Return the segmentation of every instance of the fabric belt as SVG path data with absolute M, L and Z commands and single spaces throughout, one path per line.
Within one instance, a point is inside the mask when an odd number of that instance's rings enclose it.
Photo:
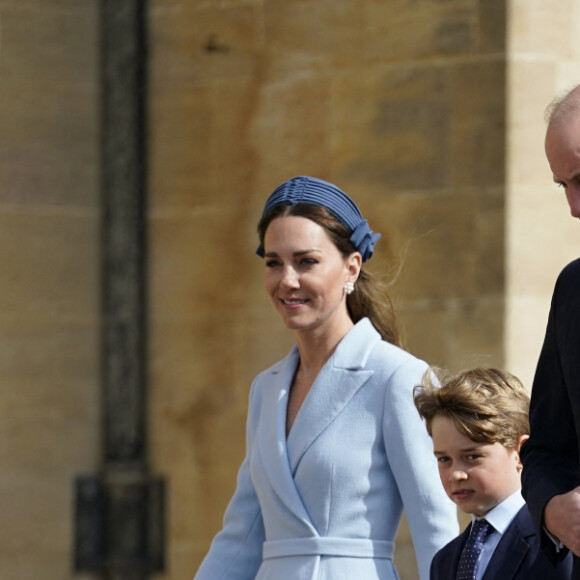
M 362 558 L 370 558 L 391 559 L 394 551 L 394 542 L 381 540 L 329 537 L 308 537 L 266 541 L 263 545 L 263 559 L 293 556 L 304 556 L 323 555 Z

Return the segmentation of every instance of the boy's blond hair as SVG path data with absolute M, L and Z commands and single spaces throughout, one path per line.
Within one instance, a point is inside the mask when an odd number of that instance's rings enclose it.
M 518 378 L 506 371 L 490 368 L 476 368 L 451 376 L 441 369 L 433 369 L 424 376 L 422 385 L 415 387 L 413 395 L 415 404 L 421 416 L 425 419 L 428 432 L 432 436 L 431 427 L 433 418 L 440 414 L 451 419 L 459 431 L 471 440 L 481 443 L 492 443 L 499 442 L 507 448 L 516 447 L 522 435 L 529 435 L 529 394 Z

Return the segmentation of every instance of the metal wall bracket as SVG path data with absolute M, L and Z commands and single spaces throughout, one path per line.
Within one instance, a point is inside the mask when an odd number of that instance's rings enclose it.
M 136 477 L 131 474 L 116 474 L 113 478 L 99 477 L 79 477 L 76 481 L 75 524 L 76 528 L 75 551 L 75 567 L 77 571 L 93 572 L 112 571 L 143 575 L 163 571 L 165 562 L 165 482 L 160 478 L 150 478 Z

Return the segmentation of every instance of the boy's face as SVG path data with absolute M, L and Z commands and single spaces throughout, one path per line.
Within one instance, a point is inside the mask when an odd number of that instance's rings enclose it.
M 484 515 L 521 487 L 521 473 L 522 465 L 519 458 L 519 444 L 517 449 L 509 449 L 498 443 L 481 443 L 475 442 L 457 430 L 453 421 L 449 418 L 442 415 L 437 415 L 432 420 L 431 429 L 435 456 L 437 457 L 440 477 L 446 492 L 462 511 L 479 516 Z

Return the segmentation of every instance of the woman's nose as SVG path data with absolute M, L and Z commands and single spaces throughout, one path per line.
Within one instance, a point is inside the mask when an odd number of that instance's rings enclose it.
M 299 283 L 298 276 L 294 268 L 288 267 L 284 269 L 283 274 L 281 282 L 285 287 L 294 288 L 298 287 Z

